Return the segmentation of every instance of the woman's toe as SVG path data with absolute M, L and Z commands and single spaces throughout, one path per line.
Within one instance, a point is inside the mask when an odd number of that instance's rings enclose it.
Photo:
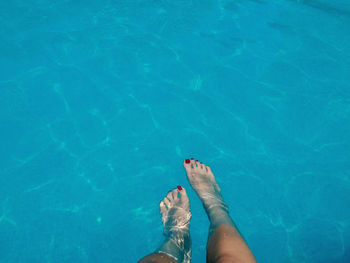
M 163 200 L 164 204 L 165 204 L 167 209 L 170 209 L 171 206 L 170 201 L 166 196 Z
M 173 191 L 169 191 L 166 197 L 168 200 L 169 198 L 169 200 L 171 203 L 174 199 L 173 195 Z
M 160 213 L 162 213 L 163 214 L 166 210 L 166 206 L 163 200 L 162 202 L 161 200 L 160 205 Z
M 178 196 L 179 190 L 177 189 L 175 189 L 172 191 L 173 195 L 174 201 L 177 201 L 178 200 Z
M 192 160 L 188 159 L 186 159 L 183 164 L 185 169 L 186 169 L 187 173 L 188 172 L 192 169 Z
M 180 186 L 178 189 L 179 189 L 180 196 L 180 200 L 184 201 L 188 201 L 189 200 L 188 197 L 187 193 L 185 189 L 186 188 L 184 188 Z

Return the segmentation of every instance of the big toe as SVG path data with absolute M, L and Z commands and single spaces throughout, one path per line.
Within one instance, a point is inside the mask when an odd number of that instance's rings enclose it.
M 178 186 L 179 191 L 180 195 L 179 200 L 180 198 L 181 203 L 185 204 L 189 204 L 189 199 L 186 191 L 185 188 L 184 188 L 180 186 Z
M 190 172 L 193 166 L 193 162 L 192 158 L 190 161 L 190 159 L 186 159 L 185 161 L 184 159 L 183 165 L 186 171 L 189 172 Z

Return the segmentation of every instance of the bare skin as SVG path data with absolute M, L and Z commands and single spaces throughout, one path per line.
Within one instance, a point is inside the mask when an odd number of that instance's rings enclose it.
M 160 248 L 154 253 L 142 259 L 139 263 L 168 263 L 181 262 L 185 263 L 190 262 L 191 256 L 191 241 L 189 231 L 189 224 L 191 217 L 189 201 L 185 188 L 178 186 L 178 188 L 168 192 L 167 196 L 160 202 L 160 212 L 162 215 L 162 220 L 164 228 L 164 234 L 166 239 Z
M 199 197 L 203 204 L 204 208 L 207 213 L 210 223 L 209 233 L 207 247 L 207 263 L 226 263 L 243 262 L 245 263 L 256 262 L 255 258 L 237 229 L 229 215 L 227 206 L 223 201 L 220 188 L 215 179 L 210 167 L 203 164 L 197 161 L 186 159 L 183 164 L 186 171 L 189 182 Z M 164 225 L 164 233 L 168 238 L 161 247 L 170 248 L 165 251 L 160 249 L 166 253 L 154 253 L 142 259 L 139 263 L 160 263 L 189 262 L 188 259 L 181 255 L 185 250 L 176 246 L 168 246 L 172 243 L 167 230 L 167 225 L 174 225 L 174 222 L 183 221 L 184 216 L 189 212 L 189 202 L 187 207 L 187 202 L 180 201 L 181 197 L 179 199 L 168 197 L 170 193 L 173 197 L 176 190 L 168 193 L 166 198 L 161 203 L 161 208 L 162 218 Z M 184 247 L 190 247 L 190 239 L 188 233 L 188 239 L 184 240 Z M 184 199 L 188 199 L 185 190 L 182 188 L 180 192 L 184 191 Z M 187 238 L 187 231 L 180 231 L 180 237 L 183 232 Z M 171 234 L 179 235 L 178 233 L 173 231 Z M 175 218 L 180 216 L 179 221 Z M 166 211 L 163 206 L 165 204 Z

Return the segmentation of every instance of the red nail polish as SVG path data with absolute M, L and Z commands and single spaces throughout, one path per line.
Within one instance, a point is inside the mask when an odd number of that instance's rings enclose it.
M 185 163 L 189 164 L 187 163 L 190 163 L 190 161 L 191 160 L 187 159 L 186 158 Z
M 198 162 L 198 160 L 195 161 Z
M 194 160 L 194 158 L 191 158 L 191 160 Z
M 180 190 L 181 192 L 182 188 L 181 186 L 177 186 L 178 190 Z
M 170 193 L 172 191 L 170 190 L 167 192 Z

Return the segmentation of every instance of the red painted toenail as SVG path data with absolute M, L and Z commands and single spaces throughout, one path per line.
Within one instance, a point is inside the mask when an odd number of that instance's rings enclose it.
M 182 188 L 181 186 L 177 186 L 178 190 L 180 190 L 181 192 Z
M 194 160 L 194 158 L 191 158 L 191 160 Z
M 169 193 L 173 191 L 169 190 L 168 193 Z
M 187 159 L 186 158 L 185 163 L 189 164 L 187 163 L 190 163 L 190 161 L 191 160 Z
M 198 162 L 198 160 L 195 161 Z

